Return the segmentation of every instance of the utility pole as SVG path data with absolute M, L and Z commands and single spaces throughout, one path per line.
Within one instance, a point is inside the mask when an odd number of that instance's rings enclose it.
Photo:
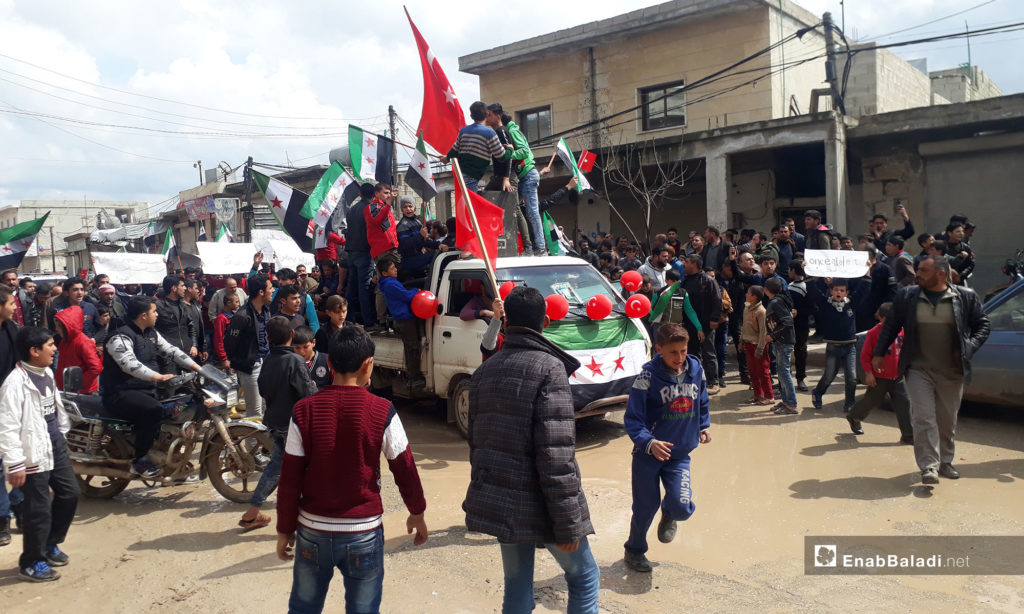
M 825 12 L 823 16 L 823 23 L 826 47 L 826 80 L 829 84 L 831 91 L 833 108 L 839 111 L 841 115 L 846 115 L 845 106 L 839 88 L 837 75 L 836 56 L 835 26 L 830 12 Z
M 245 199 L 245 205 L 238 210 L 237 215 L 239 223 L 236 223 L 236 228 L 245 242 L 251 241 L 251 235 L 250 222 L 254 222 L 254 217 L 253 208 L 251 202 L 251 197 L 253 181 L 252 174 L 253 159 L 250 155 L 245 164 L 243 175 L 243 179 Z
M 396 114 L 393 105 L 389 105 L 388 109 L 390 137 L 392 140 L 397 141 Z M 392 168 L 392 174 L 393 182 L 397 184 L 398 179 L 397 166 L 397 148 L 392 148 L 392 158 L 391 162 Z
M 198 168 L 199 174 L 199 186 L 203 186 L 203 176 L 202 161 L 200 160 L 193 164 L 194 168 Z
M 56 261 L 55 254 L 56 252 L 54 242 L 53 226 L 51 225 L 49 228 L 51 251 L 51 261 L 52 273 L 56 274 Z

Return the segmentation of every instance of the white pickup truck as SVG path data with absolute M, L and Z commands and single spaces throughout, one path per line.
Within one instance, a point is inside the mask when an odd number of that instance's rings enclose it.
M 624 299 L 599 272 L 583 260 L 566 256 L 497 258 L 496 275 L 499 285 L 507 281 L 536 288 L 544 295 L 561 294 L 570 302 L 569 315 L 552 323 L 543 333 L 557 345 L 578 359 L 582 365 L 570 378 L 577 417 L 595 416 L 624 409 L 633 380 L 649 357 L 651 342 L 642 323 L 624 315 Z M 403 344 L 399 335 L 389 332 L 373 334 L 376 346 L 372 387 L 378 389 L 391 388 L 393 396 L 408 398 L 435 396 L 447 400 L 448 418 L 465 435 L 468 429 L 469 389 L 470 376 L 482 361 L 480 345 L 488 324 L 481 318 L 466 322 L 460 318 L 461 310 L 481 288 L 488 286 L 484 263 L 477 258 L 460 259 L 457 252 L 439 254 L 429 272 L 426 288 L 438 298 L 438 314 L 424 322 L 421 366 L 426 382 L 426 389 L 410 391 L 406 384 Z M 613 302 L 613 311 L 607 318 L 595 321 L 587 317 L 585 304 L 595 294 L 606 294 Z

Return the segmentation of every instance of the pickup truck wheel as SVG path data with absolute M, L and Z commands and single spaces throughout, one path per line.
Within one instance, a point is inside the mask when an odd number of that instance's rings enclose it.
M 470 382 L 469 378 L 462 378 L 454 387 L 448 398 L 448 403 L 458 429 L 462 436 L 468 439 L 469 429 L 469 402 Z

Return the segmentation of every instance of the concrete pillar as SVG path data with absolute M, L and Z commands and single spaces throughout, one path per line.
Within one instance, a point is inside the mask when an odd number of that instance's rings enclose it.
M 708 225 L 713 225 L 724 231 L 728 226 L 728 203 L 732 185 L 731 168 L 731 160 L 727 154 L 721 153 L 709 154 L 705 159 L 706 171 L 706 208 Z
M 832 224 L 834 229 L 841 233 L 846 234 L 849 226 L 847 218 L 847 190 L 848 190 L 845 125 L 841 114 L 832 110 L 832 122 L 825 140 L 826 208 L 827 221 Z

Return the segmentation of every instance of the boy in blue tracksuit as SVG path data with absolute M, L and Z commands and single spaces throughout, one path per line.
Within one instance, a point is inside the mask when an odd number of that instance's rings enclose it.
M 426 383 L 421 370 L 421 334 L 419 321 L 411 311 L 411 302 L 419 291 L 415 289 L 408 289 L 397 279 L 398 271 L 397 264 L 392 257 L 382 257 L 376 265 L 380 276 L 377 287 L 384 295 L 388 311 L 391 315 L 403 341 L 405 362 L 408 379 L 407 383 L 410 389 L 423 389 Z
M 677 521 L 688 519 L 694 512 L 690 479 L 690 454 L 700 443 L 710 443 L 709 397 L 704 372 L 699 358 L 687 355 L 688 333 L 680 324 L 662 324 L 656 335 L 656 357 L 644 366 L 634 382 L 629 398 L 624 420 L 625 429 L 634 443 L 632 467 L 632 517 L 629 537 L 625 545 L 625 564 L 636 572 L 651 572 L 651 566 L 645 554 L 648 548 L 646 534 L 660 506 L 662 512 L 658 527 L 658 538 L 663 543 L 670 543 L 675 537 Z M 665 497 L 661 495 L 660 484 L 665 486 Z

